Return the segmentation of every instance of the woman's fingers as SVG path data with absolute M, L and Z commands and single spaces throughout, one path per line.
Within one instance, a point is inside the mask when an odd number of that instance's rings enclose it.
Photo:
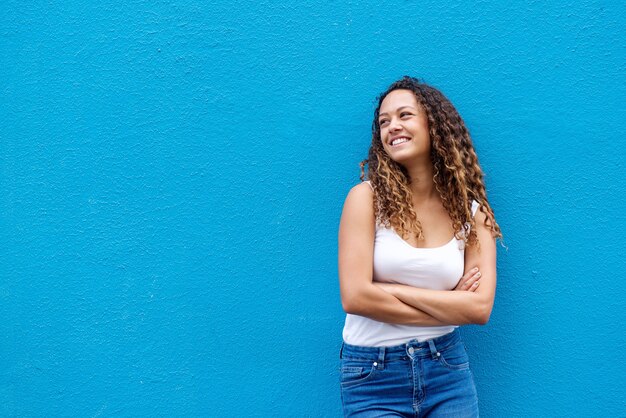
M 472 285 L 473 281 L 475 278 L 476 273 L 479 273 L 478 268 L 474 268 L 470 270 L 464 275 L 459 283 L 460 290 L 466 290 Z
M 468 280 L 470 276 L 468 274 L 464 274 L 459 280 L 457 284 L 453 290 L 461 291 L 462 290 L 466 290 L 464 289 L 466 281 Z
M 480 270 L 479 272 L 478 270 L 466 283 L 467 287 L 463 290 L 474 291 L 475 291 L 479 284 L 479 280 L 481 276 Z
M 473 291 L 479 286 L 474 284 L 477 283 L 481 276 L 481 274 L 477 267 L 468 271 L 461 279 L 455 288 L 455 290 L 469 291 Z

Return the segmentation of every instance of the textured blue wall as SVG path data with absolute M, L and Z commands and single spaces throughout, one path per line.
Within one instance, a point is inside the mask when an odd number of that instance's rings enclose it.
M 354 2 L 147 2 L 9 2 L 1 15 L 0 270 L 0 416 L 339 416 L 338 355 L 344 316 L 339 299 L 336 257 L 336 236 L 341 206 L 348 189 L 358 181 L 358 162 L 366 155 L 374 97 L 393 80 L 408 73 L 440 87 L 458 107 L 472 132 L 487 178 L 488 190 L 509 250 L 500 252 L 497 302 L 489 325 L 464 327 L 484 416 L 624 416 L 626 396 L 622 379 L 626 372 L 624 249 L 624 140 L 626 133 L 624 32 L 626 13 L 619 1 L 521 2 L 515 6 L 483 2 L 393 1 L 377 4 Z

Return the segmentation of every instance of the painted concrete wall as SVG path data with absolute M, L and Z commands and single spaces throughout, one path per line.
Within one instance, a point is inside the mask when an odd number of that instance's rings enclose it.
M 441 88 L 459 108 L 471 131 L 487 178 L 488 191 L 509 248 L 500 251 L 497 301 L 488 325 L 464 327 L 484 417 L 541 416 L 622 416 L 626 410 L 624 312 L 624 243 L 625 11 L 617 1 L 526 2 L 246 2 L 78 2 L 7 2 L 1 15 L 0 260 L 0 416 L 282 416 L 339 417 L 338 354 L 344 317 L 339 298 L 336 257 L 338 221 L 345 193 L 358 181 L 358 162 L 366 155 L 374 97 L 396 78 L 409 73 Z

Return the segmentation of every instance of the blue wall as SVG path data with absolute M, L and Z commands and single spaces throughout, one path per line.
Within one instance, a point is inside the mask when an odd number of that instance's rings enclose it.
M 626 410 L 625 370 L 624 139 L 626 134 L 624 30 L 626 13 L 617 1 L 535 2 L 510 5 L 458 1 L 384 2 L 216 2 L 20 2 L 9 0 L 1 16 L 0 259 L 0 416 L 289 416 L 334 417 L 341 416 L 337 367 L 344 315 L 339 298 L 336 257 L 338 221 L 345 193 L 358 181 L 358 162 L 366 155 L 374 97 L 392 81 L 405 74 L 415 75 L 443 90 L 459 108 L 471 131 L 487 177 L 488 191 L 509 248 L 499 252 L 499 282 L 495 308 L 489 325 L 464 327 L 484 416 L 618 416 Z

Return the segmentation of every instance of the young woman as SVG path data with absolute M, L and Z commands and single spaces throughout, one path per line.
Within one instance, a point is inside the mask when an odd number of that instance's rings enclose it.
M 487 198 L 481 169 L 467 129 L 456 109 L 441 92 L 410 77 L 405 77 L 390 86 L 379 98 L 372 126 L 373 135 L 368 157 L 361 166 L 368 165 L 368 180 L 352 188 L 345 201 L 339 229 L 339 271 L 342 306 L 347 313 L 340 356 L 341 394 L 345 416 L 372 417 L 393 416 L 428 417 L 478 417 L 478 401 L 466 351 L 456 326 L 464 324 L 484 324 L 488 321 L 494 301 L 496 284 L 496 239 L 502 236 Z

